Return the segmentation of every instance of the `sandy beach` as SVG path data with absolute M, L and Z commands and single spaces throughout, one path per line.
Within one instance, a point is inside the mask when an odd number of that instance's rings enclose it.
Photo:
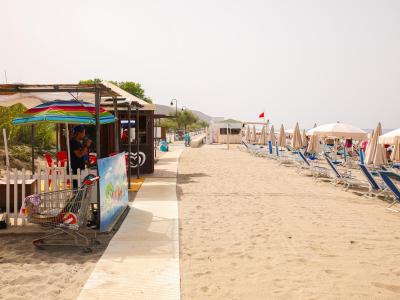
M 52 248 L 49 247 L 44 250 L 37 250 L 32 244 L 32 239 L 43 235 L 38 233 L 29 234 L 14 234 L 0 235 L 1 244 L 0 251 L 0 267 L 2 271 L 0 273 L 0 299 L 8 300 L 31 299 L 54 300 L 69 300 L 76 299 L 82 287 L 91 273 L 96 263 L 100 258 L 112 235 L 103 235 L 98 238 L 103 244 L 94 249 L 92 253 L 84 253 L 75 247 L 65 248 L 56 247 Z
M 296 173 L 295 169 L 278 165 L 275 161 L 255 157 L 237 150 L 226 151 L 226 146 L 205 146 L 198 149 L 189 149 L 182 154 L 179 166 L 178 189 L 180 217 L 182 299 L 381 299 L 400 299 L 400 268 L 398 261 L 400 254 L 400 234 L 396 229 L 399 223 L 399 215 L 385 210 L 387 203 L 381 200 L 364 198 L 349 192 L 344 192 L 328 183 L 315 184 L 311 178 Z

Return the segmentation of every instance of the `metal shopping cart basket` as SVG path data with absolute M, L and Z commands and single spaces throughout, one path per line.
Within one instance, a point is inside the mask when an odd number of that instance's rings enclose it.
M 40 249 L 47 245 L 58 246 L 82 246 L 85 252 L 90 252 L 93 240 L 86 236 L 82 229 L 86 229 L 89 212 L 90 203 L 89 194 L 91 188 L 100 178 L 90 175 L 85 178 L 81 187 L 73 190 L 64 190 L 37 194 L 29 196 L 25 199 L 20 213 L 26 216 L 28 222 L 40 225 L 54 229 L 46 235 L 37 239 L 33 240 L 33 244 Z M 69 238 L 69 242 L 54 238 L 59 235 L 63 235 Z

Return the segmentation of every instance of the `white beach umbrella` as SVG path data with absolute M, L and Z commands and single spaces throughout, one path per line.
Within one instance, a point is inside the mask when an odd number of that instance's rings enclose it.
M 400 128 L 395 130 L 394 130 L 380 136 L 379 138 L 379 142 L 380 144 L 384 144 L 395 145 L 400 138 Z
M 310 153 L 316 153 L 316 154 L 321 152 L 320 143 L 318 135 L 315 134 L 310 136 L 310 140 L 307 148 L 307 152 Z
M 283 124 L 282 124 L 280 128 L 279 138 L 278 141 L 278 145 L 283 148 L 286 147 L 286 136 Z
M 246 127 L 245 138 L 246 142 L 250 142 L 250 128 L 248 124 Z
M 47 100 L 43 99 L 40 97 L 34 94 L 29 93 L 27 94 L 17 93 L 12 95 L 0 96 L 0 106 L 9 107 L 16 104 L 22 104 L 28 109 L 35 107 L 43 103 L 47 102 Z
M 271 141 L 273 146 L 275 145 L 276 141 L 275 133 L 274 130 L 274 126 L 272 125 L 270 130 L 269 137 L 269 141 Z
M 319 137 L 324 137 L 347 138 L 351 138 L 357 140 L 367 139 L 367 132 L 355 126 L 349 124 L 339 123 L 331 123 L 329 124 L 321 125 L 314 128 L 308 131 L 307 130 L 307 135 L 318 134 Z
M 303 144 L 303 143 L 299 127 L 299 126 L 297 122 L 294 130 L 292 142 L 292 146 L 294 149 L 298 149 L 302 148 Z
M 397 141 L 391 155 L 390 159 L 395 162 L 400 162 L 400 139 L 397 139 Z
M 382 132 L 381 122 L 380 124 L 379 122 L 375 130 L 374 131 L 372 136 L 368 143 L 366 150 L 365 157 L 365 164 L 372 164 L 374 161 L 375 155 L 375 151 L 376 153 L 378 143 L 378 139 Z

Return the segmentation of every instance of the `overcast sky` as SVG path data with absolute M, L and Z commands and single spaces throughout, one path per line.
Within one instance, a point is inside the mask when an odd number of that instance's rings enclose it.
M 8 82 L 41 83 L 74 83 L 82 79 L 98 77 L 113 80 L 129 80 L 141 83 L 150 97 L 158 104 L 168 104 L 172 98 L 177 98 L 180 105 L 199 110 L 214 116 L 230 117 L 248 121 L 258 119 L 258 114 L 264 110 L 274 124 L 284 123 L 289 128 L 298 120 L 301 128 L 311 127 L 315 122 L 319 124 L 340 121 L 354 124 L 364 128 L 372 128 L 381 120 L 384 128 L 400 128 L 400 1 L 370 0 L 316 0 L 312 1 L 292 0 L 200 0 L 93 1 L 79 0 L 58 1 L 0 0 L 0 82 L 4 82 L 4 70 L 7 70 Z

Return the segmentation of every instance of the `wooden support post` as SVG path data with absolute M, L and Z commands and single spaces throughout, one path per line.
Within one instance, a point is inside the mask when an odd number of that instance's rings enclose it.
M 136 152 L 137 154 L 137 179 L 141 178 L 140 177 L 140 138 L 139 131 L 140 133 L 139 118 L 139 109 L 140 108 L 136 107 L 136 122 L 135 126 L 136 128 L 137 146 Z
M 100 141 L 101 137 L 100 120 L 100 91 L 98 85 L 99 84 L 96 84 L 95 93 L 95 98 L 96 118 L 96 148 L 97 160 L 101 158 L 101 148 Z M 97 187 L 97 224 L 96 224 L 99 229 L 100 226 L 100 189 L 101 188 Z M 72 181 L 70 184 L 71 184 L 72 187 Z
M 114 144 L 115 142 L 114 151 L 117 153 L 119 153 L 119 134 L 120 136 L 119 130 L 119 126 L 118 122 L 119 122 L 118 118 L 118 114 L 117 99 L 115 98 L 113 98 L 114 116 L 115 116 L 114 127 Z
M 132 174 L 131 167 L 131 103 L 129 103 L 128 106 L 128 136 L 127 134 L 128 142 L 128 189 L 132 188 L 131 187 L 131 172 Z M 137 132 L 136 135 L 137 137 Z

